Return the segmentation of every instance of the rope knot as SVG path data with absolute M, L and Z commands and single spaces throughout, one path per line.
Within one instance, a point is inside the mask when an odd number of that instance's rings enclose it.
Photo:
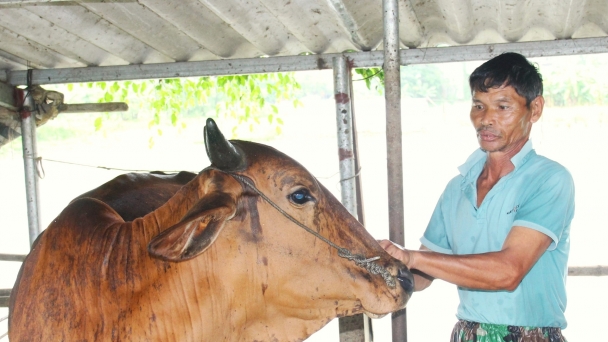
M 366 258 L 360 254 L 352 254 L 348 249 L 344 248 L 338 248 L 338 256 L 345 258 L 354 262 L 358 266 L 364 268 L 374 275 L 379 274 L 382 276 L 386 283 L 390 288 L 394 288 L 396 284 L 394 277 L 383 267 L 374 262 L 375 261 L 381 258 L 377 256 L 370 258 Z

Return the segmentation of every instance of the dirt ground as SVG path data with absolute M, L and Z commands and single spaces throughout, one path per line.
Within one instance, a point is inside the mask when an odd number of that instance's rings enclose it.
M 82 117 L 67 117 L 47 125 L 91 125 L 91 131 L 85 135 L 58 143 L 51 141 L 39 142 L 39 155 L 43 157 L 44 177 L 40 182 L 42 223 L 44 228 L 71 199 L 124 172 L 60 163 L 52 160 L 126 169 L 198 171 L 208 165 L 202 135 L 205 117 L 188 120 L 188 128 L 182 131 L 168 130 L 155 139 L 155 148 L 148 149 L 148 139 L 151 134 L 144 123 L 127 131 L 113 132 L 110 125 L 102 132 L 93 132 L 92 120 L 83 123 Z M 608 265 L 608 255 L 604 247 L 608 231 L 603 215 L 606 205 L 608 162 L 608 109 L 603 107 L 590 108 L 546 108 L 542 120 L 533 127 L 533 140 L 536 151 L 565 165 L 574 176 L 576 187 L 576 215 L 572 224 L 570 265 Z M 456 175 L 456 169 L 477 146 L 475 136 L 468 120 L 468 103 L 433 108 L 427 102 L 403 100 L 403 141 L 405 237 L 407 248 L 418 248 L 420 238 L 438 198 L 449 179 Z M 283 135 L 271 141 L 264 139 L 272 128 L 262 125 L 253 132 L 239 131 L 239 138 L 269 144 L 288 154 L 308 168 L 319 180 L 339 198 L 340 194 L 335 115 L 335 108 L 332 100 L 310 100 L 302 107 L 295 110 L 285 107 Z M 382 98 L 357 100 L 355 108 L 358 126 L 366 226 L 373 236 L 379 239 L 388 237 L 386 170 L 385 112 Z M 0 151 L 0 184 L 4 196 L 0 196 L 0 253 L 28 253 L 28 241 L 22 158 L 18 144 L 14 152 Z M 430 289 L 414 295 L 407 307 L 409 341 L 447 341 L 456 317 L 457 295 L 455 286 L 437 280 Z M 595 341 L 593 332 L 605 324 L 605 311 L 608 304 L 608 277 L 569 277 L 568 282 L 569 301 L 566 315 L 570 326 L 563 332 L 570 341 Z M 19 267 L 19 263 L 0 261 L 0 288 L 12 288 Z M 391 341 L 390 316 L 373 321 L 374 341 L 380 342 Z M 338 341 L 338 321 L 335 320 L 311 337 L 309 341 Z M 232 127 L 232 122 L 217 120 L 220 127 Z M 6 320 L 0 323 L 0 336 L 7 330 Z M 0 318 L 8 314 L 4 307 L 0 312 Z

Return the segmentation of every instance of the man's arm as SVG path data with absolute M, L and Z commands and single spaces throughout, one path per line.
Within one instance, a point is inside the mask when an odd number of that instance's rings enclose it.
M 392 243 L 388 244 L 384 241 L 380 244 L 386 249 L 388 253 L 404 262 L 410 269 L 418 270 L 434 278 L 438 278 L 462 287 L 483 290 L 514 290 L 536 262 L 547 249 L 552 242 L 551 238 L 544 234 L 530 228 L 515 226 L 510 231 L 500 251 L 479 254 L 461 255 L 450 255 L 438 253 L 427 250 L 414 251 L 402 250 Z M 423 279 L 421 284 L 416 284 L 416 288 L 430 285 L 430 280 L 427 285 Z

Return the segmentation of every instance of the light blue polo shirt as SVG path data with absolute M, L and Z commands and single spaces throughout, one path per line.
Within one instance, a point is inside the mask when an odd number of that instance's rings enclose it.
M 551 238 L 553 242 L 514 291 L 497 291 L 475 290 L 458 287 L 460 302 L 457 312 L 457 318 L 476 322 L 522 326 L 565 328 L 567 324 L 565 318 L 567 265 L 570 243 L 570 226 L 574 213 L 574 186 L 572 178 L 567 169 L 556 162 L 536 154 L 529 140 L 518 154 L 511 159 L 515 167 L 513 171 L 499 180 L 486 196 L 478 209 L 476 181 L 487 159 L 486 153 L 480 149 L 473 153 L 463 165 L 459 167 L 460 174 L 450 181 L 439 200 L 424 235 L 420 240 L 423 245 L 436 252 L 459 255 L 476 254 L 501 250 L 507 235 L 513 226 L 522 226 L 542 232 Z

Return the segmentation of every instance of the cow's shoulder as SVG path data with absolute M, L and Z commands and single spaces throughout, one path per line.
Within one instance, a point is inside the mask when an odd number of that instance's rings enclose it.
M 107 204 L 113 209 L 126 221 L 132 221 L 137 218 L 142 217 L 158 208 L 174 195 L 184 185 L 193 179 L 197 175 L 193 173 L 182 171 L 182 172 L 171 174 L 161 172 L 141 173 L 129 173 L 121 175 L 96 188 L 77 197 L 75 200 L 85 198 L 93 198 L 101 201 Z

